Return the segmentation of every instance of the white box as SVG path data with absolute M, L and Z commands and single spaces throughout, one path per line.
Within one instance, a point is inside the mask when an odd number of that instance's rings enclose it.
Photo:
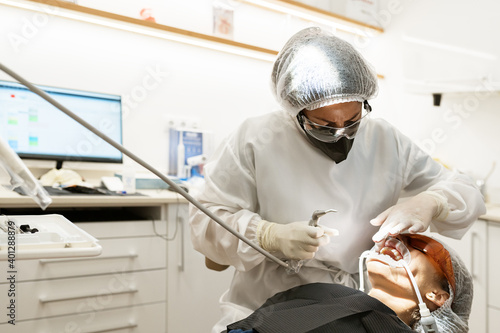
M 168 174 L 182 179 L 186 179 L 195 176 L 202 176 L 202 165 L 190 165 L 187 160 L 199 156 L 204 156 L 203 160 L 206 160 L 211 151 L 212 146 L 211 139 L 211 133 L 197 129 L 179 128 L 169 128 L 169 161 Z

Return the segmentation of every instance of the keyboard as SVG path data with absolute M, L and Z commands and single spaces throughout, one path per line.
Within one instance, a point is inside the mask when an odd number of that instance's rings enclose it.
M 130 194 L 124 193 L 119 193 L 102 188 L 93 188 L 79 185 L 75 185 L 62 188 L 62 187 L 43 186 L 44 188 L 50 196 L 59 196 L 92 195 L 96 195 L 103 196 L 101 195 L 114 196 L 145 196 L 145 194 L 137 193 Z M 22 195 L 26 195 L 22 188 L 18 187 L 13 190 Z

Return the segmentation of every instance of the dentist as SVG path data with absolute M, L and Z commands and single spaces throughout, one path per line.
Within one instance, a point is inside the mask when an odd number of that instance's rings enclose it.
M 358 257 L 375 243 L 382 244 L 386 237 L 406 232 L 416 233 L 425 231 L 429 226 L 443 235 L 459 239 L 486 209 L 479 191 L 467 176 L 446 169 L 435 161 L 408 138 L 384 120 L 370 118 L 371 108 L 369 100 L 375 97 L 378 89 L 376 74 L 360 54 L 347 42 L 318 28 L 307 28 L 293 35 L 278 55 L 272 70 L 272 90 L 282 110 L 245 120 L 221 145 L 205 168 L 206 187 L 197 199 L 224 221 L 266 250 L 283 259 L 305 260 L 299 274 L 290 274 L 282 267 L 271 261 L 237 238 L 192 206 L 190 212 L 191 237 L 195 249 L 217 264 L 234 266 L 235 272 L 230 287 L 220 298 L 222 317 L 211 332 L 222 332 L 228 324 L 245 318 L 273 295 L 296 286 L 317 282 L 334 283 L 356 288 L 359 281 L 357 270 Z M 309 226 L 307 222 L 314 210 L 332 208 L 339 212 L 322 217 L 319 227 Z

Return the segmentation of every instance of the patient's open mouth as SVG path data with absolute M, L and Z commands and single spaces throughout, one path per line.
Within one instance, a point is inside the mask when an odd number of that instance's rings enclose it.
M 396 238 L 391 237 L 387 239 L 386 240 L 384 246 L 379 252 L 380 254 L 387 255 L 393 259 L 393 260 L 398 261 L 405 258 L 405 254 L 409 255 L 408 251 L 406 247 L 400 240 Z
M 390 256 L 393 260 L 397 261 L 403 259 L 403 257 L 401 253 L 396 249 L 391 247 L 385 246 L 380 250 L 380 254 L 386 255 Z

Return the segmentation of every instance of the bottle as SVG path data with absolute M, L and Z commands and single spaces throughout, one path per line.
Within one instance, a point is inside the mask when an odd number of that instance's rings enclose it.
M 179 143 L 177 147 L 177 177 L 180 179 L 186 178 L 185 171 L 185 147 L 183 143 L 183 131 L 179 131 Z
M 122 173 L 123 191 L 127 194 L 132 194 L 136 192 L 136 186 L 135 171 L 132 166 L 128 165 L 124 165 L 124 167 Z

